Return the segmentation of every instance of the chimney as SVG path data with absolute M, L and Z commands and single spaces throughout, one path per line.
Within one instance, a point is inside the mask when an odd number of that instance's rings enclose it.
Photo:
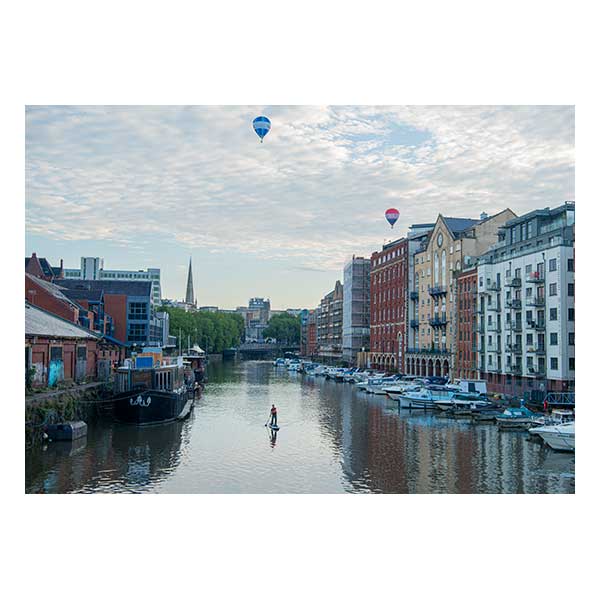
M 486 212 L 482 212 L 480 215 L 480 220 L 483 220 L 488 218 L 488 214 Z
M 37 258 L 37 256 L 35 252 L 33 252 L 32 255 L 31 259 L 32 258 Z
M 62 271 L 63 267 L 63 260 L 61 257 L 60 262 L 60 268 Z

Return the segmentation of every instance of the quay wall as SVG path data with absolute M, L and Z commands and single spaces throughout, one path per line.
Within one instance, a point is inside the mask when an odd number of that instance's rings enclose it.
M 25 441 L 27 448 L 38 444 L 42 441 L 45 426 L 73 420 L 93 421 L 101 416 L 112 412 L 113 396 L 112 386 L 105 383 L 92 383 L 44 393 L 32 394 L 25 397 Z

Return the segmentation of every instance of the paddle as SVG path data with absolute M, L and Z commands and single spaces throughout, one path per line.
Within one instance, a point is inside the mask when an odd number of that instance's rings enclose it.
M 267 421 L 264 426 L 266 427 L 268 425 L 270 418 L 270 414 L 269 417 Z

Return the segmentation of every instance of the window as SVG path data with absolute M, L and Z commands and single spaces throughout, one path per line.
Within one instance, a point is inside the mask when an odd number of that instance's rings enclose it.
M 549 318 L 551 322 L 557 320 L 557 308 L 550 308 Z
M 574 283 L 569 283 L 568 286 L 568 296 L 574 296 Z
M 555 283 L 550 283 L 549 288 L 549 296 L 556 296 L 557 294 L 557 284 Z
M 558 358 L 554 357 L 551 357 L 550 360 L 550 366 L 551 370 L 558 370 Z
M 575 359 L 574 357 L 570 357 L 569 360 L 569 370 L 575 370 Z
M 532 271 L 532 264 L 527 264 L 525 270 L 527 275 L 528 274 Z
M 558 345 L 558 334 L 556 333 L 550 333 L 550 345 Z
M 147 303 L 141 302 L 130 302 L 129 305 L 128 315 L 128 319 L 135 320 L 146 320 L 148 317 L 148 307 Z
M 568 259 L 567 262 L 567 270 L 570 272 L 574 272 L 574 259 Z
M 569 332 L 568 337 L 568 341 L 569 345 L 575 345 L 575 333 L 573 332 Z
M 147 337 L 146 332 L 146 324 L 130 323 L 128 327 L 128 341 L 133 342 L 145 342 Z
M 568 320 L 570 321 L 574 321 L 575 319 L 575 309 L 573 308 L 569 308 L 568 311 Z
M 552 272 L 557 270 L 557 260 L 554 258 L 549 260 L 549 271 Z

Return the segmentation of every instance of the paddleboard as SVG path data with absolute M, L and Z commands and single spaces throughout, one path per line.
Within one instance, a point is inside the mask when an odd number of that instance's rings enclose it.
M 279 430 L 280 428 L 279 426 L 269 425 L 269 427 L 273 430 Z

